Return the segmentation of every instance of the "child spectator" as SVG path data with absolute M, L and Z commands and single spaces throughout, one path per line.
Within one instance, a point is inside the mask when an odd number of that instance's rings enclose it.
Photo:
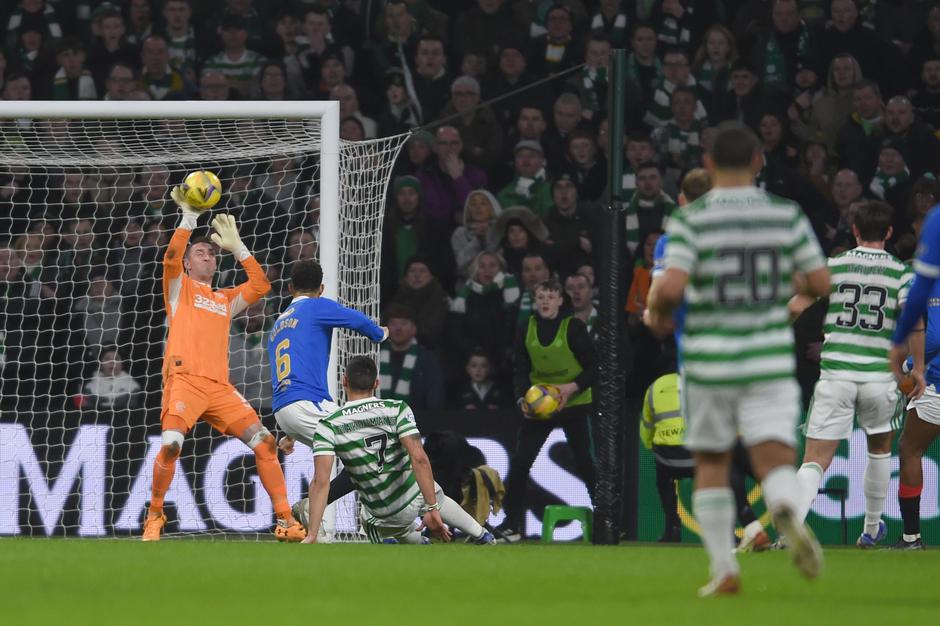
M 73 37 L 69 37 L 60 42 L 57 49 L 56 60 L 58 68 L 54 75 L 51 87 L 51 97 L 55 100 L 97 100 L 97 90 L 91 72 L 84 67 L 86 57 L 84 45 L 80 39 Z
M 469 410 L 495 410 L 503 407 L 503 399 L 502 394 L 498 386 L 494 384 L 492 377 L 492 366 L 486 353 L 478 347 L 471 354 L 467 360 L 465 369 L 467 376 L 460 389 L 459 396 L 459 405 L 463 408 Z
M 74 398 L 75 403 L 79 408 L 99 410 L 116 410 L 139 407 L 142 401 L 140 384 L 124 369 L 122 358 L 116 347 L 110 346 L 101 351 L 99 367 L 92 377 L 84 385 L 81 394 Z

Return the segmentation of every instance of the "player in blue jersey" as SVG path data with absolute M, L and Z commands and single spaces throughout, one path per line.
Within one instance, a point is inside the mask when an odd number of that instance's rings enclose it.
M 900 463 L 898 498 L 904 526 L 903 533 L 894 547 L 898 549 L 917 550 L 924 548 L 920 533 L 920 499 L 923 486 L 922 458 L 925 451 L 940 434 L 940 279 L 940 205 L 936 205 L 929 213 L 924 223 L 914 263 L 915 277 L 892 339 L 891 366 L 900 384 L 903 380 L 902 365 L 910 351 L 915 358 L 911 374 L 914 380 L 910 409 L 899 443 Z M 923 321 L 926 316 L 926 333 L 924 341 Z
M 327 376 L 334 327 L 355 330 L 378 344 L 388 337 L 388 329 L 377 325 L 362 313 L 345 307 L 330 299 L 322 297 L 322 269 L 316 261 L 307 259 L 293 263 L 289 288 L 293 299 L 276 321 L 269 335 L 268 348 L 273 390 L 272 405 L 276 421 L 284 434 L 279 443 L 280 450 L 290 455 L 297 440 L 313 449 L 313 437 L 320 420 L 339 410 L 330 394 Z M 336 480 L 330 495 L 330 502 L 352 491 L 352 484 L 346 479 Z

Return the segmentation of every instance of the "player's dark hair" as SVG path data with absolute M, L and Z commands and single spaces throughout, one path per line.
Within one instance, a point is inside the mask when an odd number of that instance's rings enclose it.
M 190 251 L 195 245 L 204 243 L 208 244 L 212 247 L 213 251 L 216 251 L 216 247 L 213 241 L 209 238 L 205 236 L 198 236 L 191 239 L 188 245 L 184 254 L 184 258 L 188 256 Z
M 358 355 L 351 358 L 348 362 L 345 371 L 345 377 L 350 391 L 357 392 L 364 392 L 373 390 L 377 374 L 377 370 L 376 365 L 372 357 L 362 355 Z
M 716 136 L 711 151 L 711 155 L 717 167 L 721 169 L 743 169 L 749 167 L 755 154 L 758 150 L 759 144 L 756 136 L 749 128 L 738 122 L 729 121 L 718 125 Z
M 533 293 L 537 293 L 539 291 L 553 291 L 563 295 L 564 292 L 561 285 L 557 279 L 553 278 L 548 279 L 540 282 L 534 287 Z
M 303 259 L 294 262 L 291 269 L 290 285 L 295 292 L 315 292 L 319 290 L 322 284 L 323 276 L 323 272 L 321 266 L 316 260 L 310 259 Z
M 861 240 L 869 242 L 882 241 L 886 239 L 893 220 L 893 208 L 885 202 L 876 200 L 866 200 L 857 203 L 853 216 L 853 224 L 857 227 Z

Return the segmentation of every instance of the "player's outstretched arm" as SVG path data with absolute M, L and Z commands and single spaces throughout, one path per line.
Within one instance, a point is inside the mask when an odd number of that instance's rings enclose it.
M 452 536 L 449 530 L 444 524 L 440 514 L 441 503 L 437 501 L 432 470 L 429 460 L 423 448 L 420 435 L 408 435 L 400 439 L 410 457 L 415 477 L 425 502 L 427 510 L 423 517 L 423 523 L 433 535 L 437 536 L 446 542 L 450 541 Z
M 236 315 L 253 303 L 260 299 L 271 290 L 271 286 L 262 267 L 252 255 L 245 244 L 241 240 L 235 218 L 228 214 L 220 214 L 214 218 L 211 225 L 214 231 L 210 237 L 213 242 L 221 248 L 232 253 L 241 264 L 247 274 L 248 280 L 231 290 L 225 290 L 231 303 L 230 312 L 232 316 Z
M 308 521 L 308 528 L 307 535 L 301 543 L 316 543 L 324 512 L 327 505 L 334 455 L 322 454 L 314 457 L 314 476 L 309 488 Z
M 367 337 L 377 344 L 383 341 L 388 337 L 387 328 L 379 326 L 366 316 L 360 312 L 333 302 L 333 307 L 325 307 L 321 312 L 321 323 L 328 326 L 353 330 Z
M 172 189 L 170 195 L 181 211 L 181 219 L 169 243 L 163 258 L 164 269 L 163 276 L 167 298 L 172 298 L 174 290 L 178 287 L 178 279 L 183 273 L 183 257 L 192 232 L 197 225 L 197 221 L 201 213 L 192 208 L 185 200 L 182 190 L 177 186 Z

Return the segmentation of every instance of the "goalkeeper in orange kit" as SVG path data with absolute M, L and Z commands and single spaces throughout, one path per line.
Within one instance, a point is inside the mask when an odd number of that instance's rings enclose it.
M 228 349 L 231 318 L 267 294 L 271 287 L 262 268 L 240 239 L 234 217 L 220 214 L 212 221 L 213 233 L 210 240 L 202 238 L 189 241 L 200 214 L 186 203 L 178 186 L 170 195 L 182 211 L 182 217 L 164 255 L 163 292 L 169 330 L 164 353 L 162 409 L 161 413 L 162 445 L 153 467 L 152 497 L 142 537 L 143 541 L 158 541 L 166 521 L 163 509 L 164 497 L 171 483 L 185 435 L 200 418 L 222 433 L 239 438 L 254 451 L 260 479 L 274 506 L 276 517 L 275 536 L 282 541 L 301 541 L 306 535 L 304 528 L 292 516 L 287 497 L 284 476 L 277 458 L 277 447 L 273 435 L 262 425 L 256 412 L 229 381 Z M 248 276 L 247 281 L 233 288 L 214 290 L 211 285 L 217 269 L 217 254 L 213 243 L 236 256 Z

